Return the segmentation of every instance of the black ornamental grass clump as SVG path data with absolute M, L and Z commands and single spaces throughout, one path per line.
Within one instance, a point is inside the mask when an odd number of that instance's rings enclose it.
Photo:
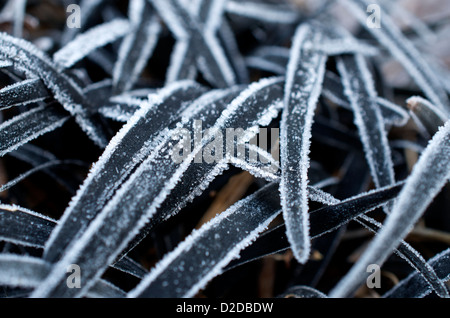
M 409 27 L 401 28 L 393 13 L 404 10 L 394 1 L 345 0 L 324 2 L 312 9 L 302 1 L 234 0 L 26 1 L 2 1 L 0 44 L 0 181 L 0 286 L 4 297 L 449 297 L 447 282 L 450 276 L 450 227 L 448 185 L 450 174 L 450 72 L 422 48 L 445 21 L 425 22 L 408 13 Z M 388 79 L 385 61 L 396 61 L 411 81 L 401 86 Z M 348 18 L 360 22 L 355 28 L 344 27 L 343 19 L 334 13 L 340 7 Z M 368 6 L 380 10 L 378 25 L 369 24 Z M 226 132 L 240 128 L 240 133 L 225 145 Z M 68 19 L 79 19 L 78 24 L 67 20 L 67 7 L 75 11 Z

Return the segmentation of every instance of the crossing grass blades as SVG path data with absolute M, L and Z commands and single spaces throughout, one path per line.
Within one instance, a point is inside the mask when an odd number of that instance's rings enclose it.
M 441 21 L 427 23 L 408 13 L 409 28 L 400 27 L 392 12 L 404 11 L 396 1 L 379 1 L 381 28 L 369 27 L 367 7 L 375 1 L 359 0 L 322 1 L 320 6 L 307 7 L 303 1 L 235 0 L 25 1 L 3 1 L 0 13 L 0 113 L 0 284 L 2 297 L 339 297 L 449 297 L 450 257 L 449 179 L 450 175 L 450 133 L 449 70 L 423 50 L 429 35 L 437 35 Z M 205 153 L 219 154 L 216 133 L 241 127 L 246 133 L 231 143 L 245 152 L 243 157 L 224 156 L 212 161 L 200 160 Z M 186 141 L 190 150 L 179 163 L 173 160 L 176 132 L 192 130 L 200 121 L 202 137 Z M 387 79 L 386 60 L 394 61 L 411 81 L 401 86 Z M 69 28 L 67 5 L 80 5 L 80 28 Z M 380 267 L 377 289 L 366 285 L 373 263 Z M 352 28 L 345 27 L 337 8 L 359 24 Z M 256 150 L 262 161 L 251 160 L 251 152 Z M 259 137 L 259 144 L 248 144 Z

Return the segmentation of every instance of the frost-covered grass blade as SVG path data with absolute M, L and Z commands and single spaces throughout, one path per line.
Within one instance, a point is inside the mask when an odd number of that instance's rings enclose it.
M 5 87 L 0 90 L 0 99 L 1 101 L 0 110 L 2 110 L 15 106 L 25 105 L 37 102 L 42 101 L 49 97 L 49 93 L 43 84 L 41 80 L 37 79 L 28 79 Z
M 0 156 L 3 156 L 31 140 L 35 139 L 41 135 L 54 130 L 62 126 L 69 118 L 69 114 L 60 108 L 54 103 L 37 107 L 16 116 L 0 125 Z
M 355 55 L 354 57 L 350 56 L 341 57 L 337 63 L 337 67 L 341 75 L 345 93 L 353 109 L 355 125 L 357 126 L 374 182 L 377 187 L 386 186 L 395 182 L 393 166 L 385 127 L 381 112 L 375 102 L 376 98 L 376 94 L 372 78 L 362 55 Z
M 448 298 L 449 294 L 447 288 L 436 274 L 434 270 L 412 246 L 402 240 L 399 246 L 395 252 L 401 257 L 410 263 L 412 267 L 418 271 L 425 279 L 428 283 L 439 296 L 439 297 Z M 367 228 L 376 233 L 376 232 L 380 230 L 383 226 L 375 220 L 365 215 L 358 217 L 357 221 Z
M 316 238 L 334 230 L 346 224 L 360 215 L 366 213 L 384 205 L 388 201 L 393 199 L 401 190 L 403 183 L 400 183 L 392 187 L 381 188 L 367 193 L 360 194 L 342 201 L 338 200 L 332 196 L 313 187 L 309 187 L 309 198 L 314 201 L 328 205 L 310 212 L 310 221 L 311 225 L 310 234 L 312 239 Z M 266 255 L 284 251 L 290 247 L 290 243 L 287 238 L 285 224 L 277 226 L 261 235 L 251 246 L 243 251 L 239 259 L 230 264 L 229 269 L 233 268 Z
M 75 117 L 79 125 L 92 140 L 100 146 L 104 146 L 108 143 L 108 138 L 104 130 L 100 127 L 98 123 L 94 123 L 88 114 L 86 108 L 89 103 L 84 97 L 80 87 L 68 76 L 59 72 L 57 67 L 53 61 L 31 43 L 21 39 L 17 39 L 2 32 L 0 35 L 0 57 L 12 60 L 16 64 L 26 69 L 31 73 L 39 77 L 44 83 L 47 88 L 51 91 L 53 95 L 64 107 L 68 111 Z
M 277 184 L 270 184 L 249 197 L 240 201 L 216 217 L 186 238 L 184 242 L 180 243 L 174 251 L 166 255 L 151 272 L 128 296 L 133 297 L 192 297 L 211 279 L 220 274 L 229 261 L 238 256 L 240 250 L 253 241 L 258 234 L 266 228 L 279 212 L 277 198 L 270 200 L 276 192 Z M 187 276 L 185 270 L 190 274 Z
M 57 64 L 60 70 L 72 67 L 72 66 L 95 50 L 124 36 L 130 32 L 130 24 L 128 20 L 122 19 L 118 19 L 103 24 L 91 29 L 84 33 L 79 35 L 72 41 L 67 44 L 53 55 L 53 59 Z
M 287 71 L 284 98 L 284 106 L 280 128 L 281 167 L 282 171 L 280 186 L 281 201 L 283 209 L 283 214 L 286 224 L 287 235 L 291 244 L 294 255 L 300 262 L 306 262 L 310 252 L 309 221 L 308 212 L 308 195 L 307 191 L 311 130 L 314 114 L 320 93 L 325 70 L 326 56 L 311 49 L 315 44 L 319 43 L 322 37 L 320 33 L 315 32 L 311 25 L 300 25 L 294 37 Z
M 45 259 L 53 262 L 57 260 L 60 254 L 75 237 L 80 234 L 83 230 L 108 201 L 139 163 L 151 153 L 160 141 L 161 137 L 169 132 L 163 130 L 175 120 L 181 111 L 180 106 L 182 101 L 193 100 L 204 91 L 200 86 L 192 82 L 180 82 L 167 87 L 154 96 L 154 101 L 146 100 L 141 108 L 114 137 L 98 161 L 91 170 L 88 176 L 65 212 L 58 227 L 57 227 L 46 245 L 45 254 Z M 104 175 L 103 170 L 107 169 L 110 173 Z
M 372 28 L 368 27 L 366 9 L 372 3 L 368 0 L 340 0 L 354 15 L 367 30 L 391 53 L 393 57 L 397 59 L 406 69 L 430 100 L 442 109 L 448 109 L 449 105 L 449 101 L 447 95 L 440 82 L 430 67 L 426 63 L 421 54 L 409 40 L 404 37 L 402 33 L 388 14 L 382 12 L 383 18 L 380 20 L 381 24 L 381 28 Z
M 185 7 L 177 1 L 172 0 L 168 1 L 156 0 L 151 1 L 160 15 L 168 25 L 178 42 L 172 58 L 173 67 L 180 68 L 185 62 L 189 63 L 189 59 L 190 55 L 189 50 L 193 50 L 197 67 L 208 81 L 217 87 L 227 87 L 236 84 L 236 76 L 217 38 L 217 31 L 220 24 L 220 17 L 223 10 L 225 1 L 221 0 L 215 0 L 207 1 L 206 4 L 211 6 L 212 10 L 207 10 L 208 14 L 207 21 L 200 21 Z M 170 77 L 172 81 L 181 78 L 175 78 Z M 209 19 L 209 15 L 214 16 L 214 19 Z
M 56 263 L 46 281 L 37 288 L 33 294 L 34 297 L 83 294 L 90 286 L 86 286 L 80 290 L 68 289 L 64 282 L 64 268 L 69 264 L 76 263 L 83 267 L 82 278 L 93 282 L 102 274 L 105 269 L 119 254 L 153 216 L 156 210 L 183 176 L 187 169 L 191 165 L 196 154 L 203 149 L 204 145 L 213 139 L 215 132 L 228 127 L 241 127 L 246 130 L 252 131 L 260 125 L 266 125 L 277 115 L 280 108 L 282 93 L 282 88 L 279 77 L 262 80 L 251 85 L 230 103 L 220 116 L 200 145 L 195 147 L 191 154 L 180 164 L 174 162 L 171 156 L 172 149 L 170 133 L 165 137 L 165 141 L 157 145 L 149 155 L 120 187 L 112 198 L 89 225 L 73 246 L 69 246 L 60 261 Z M 193 119 L 185 124 L 192 128 Z M 242 111 L 246 113 L 246 117 L 241 116 Z M 126 202 L 126 206 L 117 202 Z M 262 97 L 266 102 L 260 103 Z M 248 138 L 253 137 L 250 133 Z
M 447 121 L 445 125 L 435 135 L 421 155 L 418 161 L 414 167 L 395 203 L 391 212 L 384 223 L 384 227 L 374 239 L 358 261 L 347 274 L 332 291 L 330 296 L 337 297 L 342 297 L 351 294 L 364 278 L 366 265 L 374 263 L 382 264 L 394 249 L 406 235 L 434 198 L 448 181 L 450 177 L 450 166 L 449 162 L 450 154 L 450 121 Z
M 57 221 L 41 214 L 15 205 L 8 205 L 0 204 L 0 238 L 2 241 L 24 246 L 30 246 L 35 248 L 42 249 L 50 234 L 56 225 Z M 120 270 L 136 277 L 141 278 L 146 274 L 146 270 L 141 266 L 128 257 L 124 257 L 120 260 L 111 266 L 114 268 Z
M 129 9 L 129 15 L 132 26 L 131 32 L 124 38 L 119 51 L 119 58 L 115 65 L 113 80 L 113 94 L 116 95 L 130 89 L 133 85 L 144 68 L 156 45 L 161 28 L 159 21 L 154 13 L 149 1 L 145 0 L 136 0 L 130 2 Z
M 50 264 L 42 260 L 43 259 L 27 256 L 22 256 L 11 254 L 6 254 L 0 253 L 0 284 L 9 286 L 25 288 L 30 288 L 38 286 L 45 278 L 51 268 Z M 110 283 L 101 280 L 88 292 L 87 296 L 113 298 L 122 297 L 126 294 L 121 290 Z
M 414 272 L 401 281 L 389 291 L 382 296 L 386 298 L 423 298 L 432 292 L 430 286 L 418 272 Z M 439 279 L 443 282 L 447 282 L 450 278 L 450 250 L 448 249 L 436 255 L 429 260 L 428 263 L 438 275 Z
M 425 99 L 419 96 L 412 96 L 406 100 L 407 106 L 410 110 L 415 116 L 412 118 L 417 118 L 422 126 L 426 129 L 430 136 L 432 136 L 438 131 L 439 127 L 443 125 L 450 117 L 449 112 L 445 113 Z

